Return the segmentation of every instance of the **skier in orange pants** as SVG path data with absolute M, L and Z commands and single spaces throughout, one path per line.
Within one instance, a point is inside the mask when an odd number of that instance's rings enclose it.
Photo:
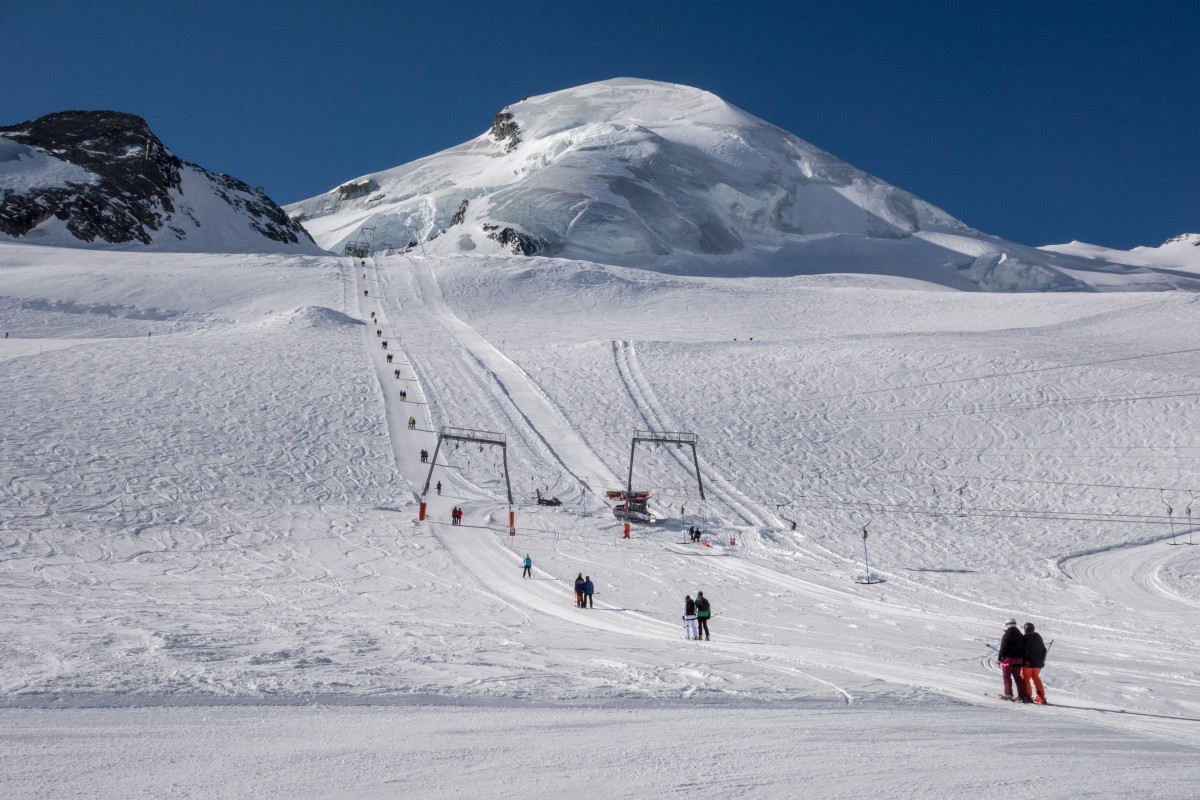
M 1040 671 L 1044 666 L 1048 649 L 1040 635 L 1036 631 L 1033 623 L 1027 622 L 1024 626 L 1024 662 L 1020 672 L 1020 679 L 1024 687 L 1024 696 L 1033 698 L 1034 703 L 1046 704 L 1044 687 L 1040 677 Z M 1036 691 L 1036 696 L 1031 691 L 1031 682 Z

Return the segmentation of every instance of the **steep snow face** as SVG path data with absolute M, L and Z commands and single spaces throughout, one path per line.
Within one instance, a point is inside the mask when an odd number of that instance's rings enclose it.
M 352 180 L 321 196 L 285 207 L 325 247 L 334 251 L 387 252 L 421 245 L 427 254 L 510 252 L 572 258 L 679 274 L 722 276 L 780 276 L 827 273 L 869 273 L 914 278 L 956 288 L 1004 291 L 1088 289 L 1096 262 L 1021 247 L 980 233 L 941 210 L 842 161 L 824 151 L 699 89 L 651 81 L 616 79 L 522 100 L 497 113 L 492 130 L 469 142 L 409 164 Z M 1172 280 L 1153 276 L 1137 285 L 1173 286 Z
M 185 252 L 320 252 L 309 235 L 264 194 L 227 175 L 216 174 L 173 156 L 140 117 L 122 113 L 71 111 L 51 115 L 0 129 L 0 239 L 18 239 L 29 243 Z

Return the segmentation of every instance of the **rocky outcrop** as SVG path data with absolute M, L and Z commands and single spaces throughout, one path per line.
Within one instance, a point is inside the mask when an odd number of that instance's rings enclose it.
M 513 253 L 528 256 L 536 255 L 544 249 L 545 244 L 536 238 L 510 227 L 501 228 L 497 225 L 489 224 L 484 224 L 483 228 L 487 233 L 488 238 L 492 239 L 509 248 Z
M 165 230 L 178 239 L 184 239 L 183 217 L 195 228 L 204 225 L 191 209 L 179 207 L 185 170 L 192 169 L 208 179 L 215 194 L 246 218 L 251 228 L 267 238 L 282 243 L 312 242 L 306 231 L 263 193 L 230 176 L 213 173 L 173 156 L 139 116 L 111 111 L 65 111 L 15 125 L 0 127 L 0 138 L 22 147 L 9 160 L 17 161 L 41 155 L 54 163 L 72 165 L 61 181 L 37 181 L 15 188 L 6 185 L 0 198 L 0 232 L 20 238 L 53 216 L 63 221 L 70 234 L 82 242 L 133 243 L 149 244 Z
M 373 181 L 369 179 L 362 179 L 364 180 L 351 181 L 338 186 L 335 191 L 341 199 L 351 199 L 367 195 L 374 191 L 378 190 L 379 186 Z
M 469 199 L 463 199 L 460 204 L 456 212 L 452 216 L 449 225 L 452 227 L 463 223 L 465 219 L 467 209 L 469 205 Z
M 519 127 L 512 113 L 505 111 L 501 111 L 495 115 L 491 133 L 492 137 L 499 143 L 505 143 L 505 153 L 511 153 L 521 143 Z
M 1184 233 L 1171 238 L 1164 242 L 1164 246 L 1167 245 L 1179 243 L 1187 243 L 1200 248 L 1200 234 L 1192 233 Z

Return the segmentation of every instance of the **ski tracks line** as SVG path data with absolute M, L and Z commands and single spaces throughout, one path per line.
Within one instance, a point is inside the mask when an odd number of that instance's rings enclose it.
M 645 377 L 638 361 L 636 350 L 632 342 L 614 340 L 611 345 L 617 373 L 620 380 L 647 429 L 661 431 L 678 430 L 679 426 L 670 422 L 649 382 Z M 710 461 L 697 452 L 697 457 L 705 471 L 708 486 L 720 488 L 717 494 L 730 510 L 740 516 L 743 524 L 748 526 L 772 524 L 769 517 L 765 517 L 736 497 L 742 493 L 714 467 Z M 682 456 L 673 454 L 683 469 L 689 470 L 691 466 L 685 463 Z

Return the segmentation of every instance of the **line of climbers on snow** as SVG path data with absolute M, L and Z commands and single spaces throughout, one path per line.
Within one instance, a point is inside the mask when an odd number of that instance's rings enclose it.
M 377 338 L 381 339 L 382 350 L 387 350 L 388 340 L 383 338 L 384 332 L 382 315 L 375 311 L 370 311 L 371 322 L 379 326 L 375 331 Z M 451 524 L 456 526 L 461 524 L 463 516 L 463 510 L 456 505 L 450 512 Z M 406 426 L 408 430 L 415 430 L 417 423 L 416 417 L 410 415 L 406 420 Z M 421 448 L 418 455 L 421 463 L 428 463 L 429 453 L 427 449 Z M 397 395 L 402 402 L 407 402 L 407 390 L 400 390 Z M 401 369 L 393 369 L 394 378 L 398 380 L 401 378 Z M 388 352 L 385 357 L 388 364 L 393 363 L 393 353 Z M 436 485 L 437 494 L 441 496 L 442 484 L 439 480 Z M 364 289 L 364 297 L 369 297 L 369 289 Z M 360 261 L 361 266 L 366 268 L 366 261 Z M 376 300 L 382 303 L 382 298 L 377 296 Z M 367 274 L 364 270 L 363 279 L 367 279 Z

